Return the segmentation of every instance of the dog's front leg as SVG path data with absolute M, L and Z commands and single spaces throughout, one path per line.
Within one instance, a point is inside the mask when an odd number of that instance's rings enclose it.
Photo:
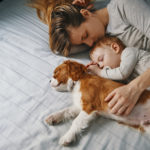
M 67 133 L 60 139 L 59 144 L 66 146 L 70 144 L 70 143 L 75 141 L 77 136 L 77 135 L 81 134 L 83 130 L 87 128 L 89 124 L 96 116 L 96 114 L 94 113 L 88 114 L 84 111 L 81 111 L 78 116 L 77 116 L 73 122 L 71 127 Z
M 72 118 L 75 118 L 80 112 L 80 111 L 77 107 L 73 106 L 66 108 L 60 111 L 54 113 L 48 116 L 45 120 L 46 123 L 50 125 L 58 124 L 59 123 L 63 121 L 68 120 Z

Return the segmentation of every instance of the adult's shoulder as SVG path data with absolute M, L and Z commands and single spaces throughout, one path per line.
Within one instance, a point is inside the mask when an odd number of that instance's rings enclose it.
M 121 7 L 128 4 L 125 3 L 128 3 L 129 0 L 110 0 L 110 1 L 107 6 L 108 10 L 113 11 L 117 11 L 123 8 Z M 125 2 L 126 1 L 128 2 Z
M 113 0 L 109 1 L 117 4 L 121 4 L 119 5 L 123 4 L 127 4 L 133 1 L 139 1 L 137 0 Z
M 121 6 L 119 7 L 131 5 L 137 3 L 141 2 L 139 1 L 144 1 L 142 0 L 110 0 L 110 3 L 108 4 L 114 5 Z M 144 0 L 146 1 L 150 2 L 150 0 Z
M 119 6 L 123 6 L 125 7 L 128 6 L 126 7 L 131 6 L 136 8 L 135 5 L 141 5 L 143 2 L 143 0 L 111 0 L 110 3 L 114 3 L 118 5 Z M 148 5 L 149 7 L 150 5 L 150 0 L 144 0 L 144 3 Z

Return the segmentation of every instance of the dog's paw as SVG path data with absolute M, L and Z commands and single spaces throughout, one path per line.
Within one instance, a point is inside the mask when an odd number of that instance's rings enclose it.
M 59 143 L 60 145 L 67 146 L 76 140 L 76 137 L 72 135 L 66 134 L 64 136 L 60 138 Z
M 45 120 L 45 122 L 49 125 L 54 125 L 59 123 L 60 122 L 56 116 L 55 115 L 52 115 L 48 116 Z

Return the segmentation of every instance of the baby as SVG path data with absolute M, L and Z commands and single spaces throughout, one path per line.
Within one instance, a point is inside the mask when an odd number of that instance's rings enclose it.
M 102 77 L 114 80 L 119 80 L 119 81 L 123 80 L 127 82 L 128 82 L 135 78 L 141 74 L 149 68 L 150 68 L 150 52 L 147 52 L 143 50 L 139 50 L 138 48 L 130 47 L 125 47 L 125 46 L 118 38 L 109 36 L 106 36 L 97 42 L 97 43 L 93 48 L 90 53 L 90 57 L 92 61 L 92 62 L 87 65 L 88 69 L 91 72 Z

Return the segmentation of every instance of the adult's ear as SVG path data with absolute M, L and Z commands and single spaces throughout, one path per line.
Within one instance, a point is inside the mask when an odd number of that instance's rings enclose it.
M 80 12 L 82 15 L 82 16 L 86 18 L 87 17 L 91 16 L 92 14 L 89 10 L 85 9 L 81 9 Z
M 111 48 L 116 52 L 114 53 L 118 53 L 116 54 L 120 53 L 120 47 L 117 43 L 113 42 L 111 45 Z

